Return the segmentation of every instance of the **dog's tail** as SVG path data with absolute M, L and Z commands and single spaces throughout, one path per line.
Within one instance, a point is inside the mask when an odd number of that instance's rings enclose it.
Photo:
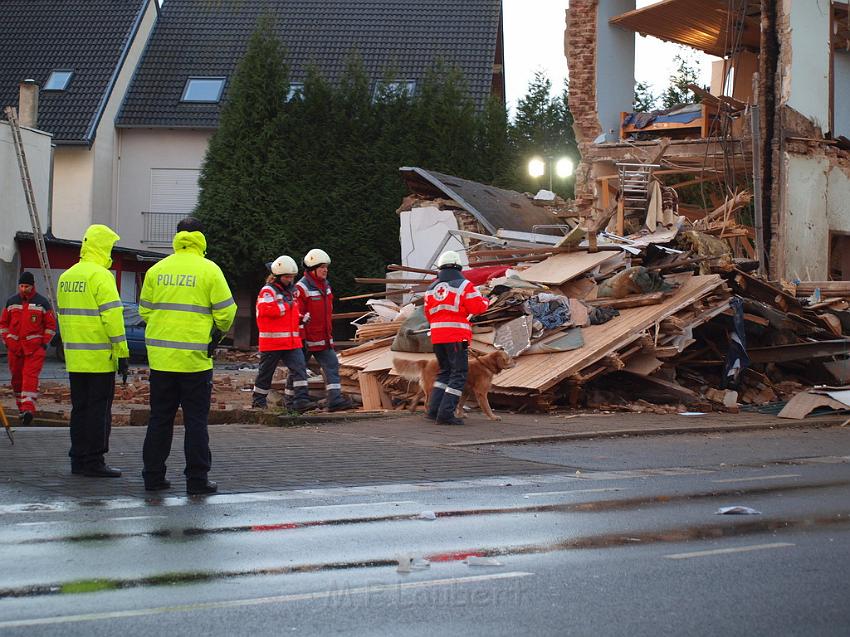
M 400 376 L 408 380 L 417 381 L 420 379 L 422 371 L 429 361 L 425 360 L 412 360 L 394 357 L 393 362 L 393 366 Z

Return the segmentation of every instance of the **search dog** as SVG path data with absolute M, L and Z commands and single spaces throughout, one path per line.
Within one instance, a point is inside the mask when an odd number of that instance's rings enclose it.
M 465 386 L 457 407 L 456 416 L 462 418 L 462 407 L 470 395 L 474 396 L 483 412 L 490 420 L 499 421 L 501 417 L 493 413 L 488 400 L 488 394 L 494 377 L 502 371 L 514 367 L 516 363 L 509 354 L 501 349 L 490 353 L 481 355 L 473 354 L 469 361 L 469 367 Z M 427 410 L 432 387 L 439 371 L 439 367 L 436 358 L 425 360 L 409 360 L 395 357 L 393 361 L 394 369 L 403 377 L 412 381 L 418 381 L 418 391 L 412 400 L 409 408 L 411 412 L 415 411 L 420 399 L 424 396 L 425 409 Z

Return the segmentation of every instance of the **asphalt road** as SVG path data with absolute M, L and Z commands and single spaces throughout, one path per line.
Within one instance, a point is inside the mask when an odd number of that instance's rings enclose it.
M 0 635 L 226 634 L 535 635 L 779 634 L 844 635 L 850 622 L 850 577 L 850 430 L 835 429 L 640 438 L 497 447 L 504 456 L 563 465 L 563 473 L 475 478 L 442 483 L 410 483 L 231 494 L 195 500 L 174 496 L 158 499 L 119 498 L 11 503 L 0 507 Z M 759 515 L 717 515 L 720 506 L 751 506 Z M 430 562 L 408 573 L 398 572 L 398 562 L 409 557 Z

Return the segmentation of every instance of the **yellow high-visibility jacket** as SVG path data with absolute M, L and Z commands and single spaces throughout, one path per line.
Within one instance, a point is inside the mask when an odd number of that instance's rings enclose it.
M 213 363 L 207 352 L 213 326 L 225 333 L 231 327 L 237 308 L 222 271 L 215 263 L 205 258 L 206 240 L 201 232 L 179 231 L 173 239 L 174 253 L 150 268 L 145 276 L 140 299 L 140 314 L 147 324 L 145 334 L 149 364 L 152 370 L 189 373 L 211 369 Z
M 57 293 L 58 320 L 65 353 L 66 367 L 69 372 L 103 373 L 116 371 L 119 358 L 130 357 L 124 329 L 123 309 L 114 275 L 107 269 L 112 265 L 111 251 L 119 236 L 107 226 L 96 224 L 88 227 L 83 240 L 79 262 L 60 275 Z

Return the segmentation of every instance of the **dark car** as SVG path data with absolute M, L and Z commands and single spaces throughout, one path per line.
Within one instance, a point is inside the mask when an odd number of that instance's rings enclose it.
M 139 313 L 138 304 L 125 302 L 123 310 L 125 331 L 130 353 L 131 360 L 144 360 L 147 358 L 145 342 L 145 324 Z M 64 349 L 62 345 L 61 335 L 57 326 L 57 333 L 52 342 L 52 345 L 56 346 L 56 355 L 59 360 L 64 361 L 65 357 Z

